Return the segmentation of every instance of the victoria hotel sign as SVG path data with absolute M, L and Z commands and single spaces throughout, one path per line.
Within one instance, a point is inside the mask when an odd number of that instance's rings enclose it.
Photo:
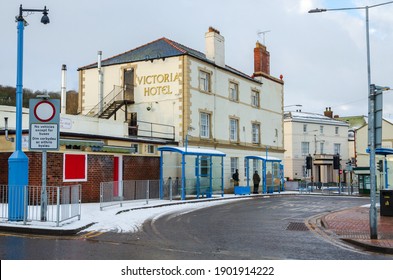
M 144 96 L 149 96 L 166 95 L 173 94 L 171 84 L 175 83 L 179 83 L 181 79 L 181 73 L 165 73 L 163 74 L 158 74 L 142 76 L 137 76 L 136 79 L 138 85 L 144 87 Z

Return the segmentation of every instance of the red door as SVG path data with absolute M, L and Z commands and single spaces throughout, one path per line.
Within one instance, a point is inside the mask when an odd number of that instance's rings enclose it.
M 114 159 L 113 176 L 113 180 L 114 184 L 113 189 L 113 196 L 115 197 L 119 196 L 119 157 L 116 157 L 115 155 Z

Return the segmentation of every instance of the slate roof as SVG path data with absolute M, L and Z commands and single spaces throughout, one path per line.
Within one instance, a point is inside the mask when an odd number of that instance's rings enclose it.
M 101 65 L 106 66 L 149 60 L 166 58 L 184 55 L 188 55 L 211 64 L 215 65 L 214 61 L 207 59 L 205 54 L 171 40 L 164 37 L 141 46 L 118 55 L 102 60 Z M 223 69 L 231 72 L 258 83 L 261 83 L 250 76 L 235 69 L 226 65 Z M 78 68 L 78 71 L 88 69 L 97 68 L 98 64 L 97 62 Z
M 325 124 L 335 125 L 348 126 L 348 123 L 345 122 L 337 119 L 330 118 L 324 115 L 314 113 L 302 112 L 285 112 L 284 115 L 284 121 L 288 121 L 290 120 L 300 122 L 310 123 Z

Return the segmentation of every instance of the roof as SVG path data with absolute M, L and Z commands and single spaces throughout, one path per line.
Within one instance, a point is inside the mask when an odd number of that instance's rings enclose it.
M 269 156 L 247 156 L 244 158 L 249 159 L 259 159 L 264 161 L 277 162 L 281 162 L 282 160 L 278 158 Z
M 186 147 L 177 147 L 163 146 L 165 147 L 160 147 L 159 146 L 158 151 L 164 151 L 181 153 L 183 155 L 200 155 L 219 156 L 223 157 L 227 155 L 226 154 L 222 152 L 217 150 L 205 149 Z
M 381 155 L 392 155 L 393 153 L 393 149 L 389 148 L 376 148 L 375 150 L 376 154 Z
M 212 60 L 207 59 L 205 54 L 171 40 L 164 37 L 141 46 L 118 55 L 102 60 L 101 63 L 102 66 L 106 66 L 129 63 L 134 62 L 145 61 L 157 59 L 162 59 L 184 55 L 188 55 L 218 67 Z M 253 81 L 257 83 L 261 83 L 261 82 L 244 73 L 226 65 L 225 67 L 220 67 L 230 72 L 234 73 L 247 79 Z M 96 62 L 91 64 L 78 68 L 78 71 L 83 70 L 97 68 L 99 64 Z
M 285 112 L 284 115 L 284 122 L 292 120 L 292 121 L 299 122 L 311 123 L 324 124 L 337 125 L 344 126 L 348 126 L 348 123 L 345 122 L 340 120 L 331 118 L 324 115 L 313 113 L 301 112 L 295 111 L 297 112 Z
M 342 117 L 336 118 L 336 119 L 347 122 L 349 125 L 350 129 L 355 130 L 367 124 L 367 117 L 362 115 L 360 116 L 352 116 Z
M 376 148 L 375 150 L 375 154 L 380 155 L 384 155 L 384 156 L 388 155 L 392 155 L 393 153 L 393 149 L 389 148 Z M 370 153 L 370 148 L 367 148 L 366 151 L 368 153 Z

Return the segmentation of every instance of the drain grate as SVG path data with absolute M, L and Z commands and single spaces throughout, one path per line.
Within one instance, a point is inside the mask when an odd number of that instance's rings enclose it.
M 286 230 L 297 231 L 307 231 L 310 229 L 302 222 L 290 222 L 287 227 Z

